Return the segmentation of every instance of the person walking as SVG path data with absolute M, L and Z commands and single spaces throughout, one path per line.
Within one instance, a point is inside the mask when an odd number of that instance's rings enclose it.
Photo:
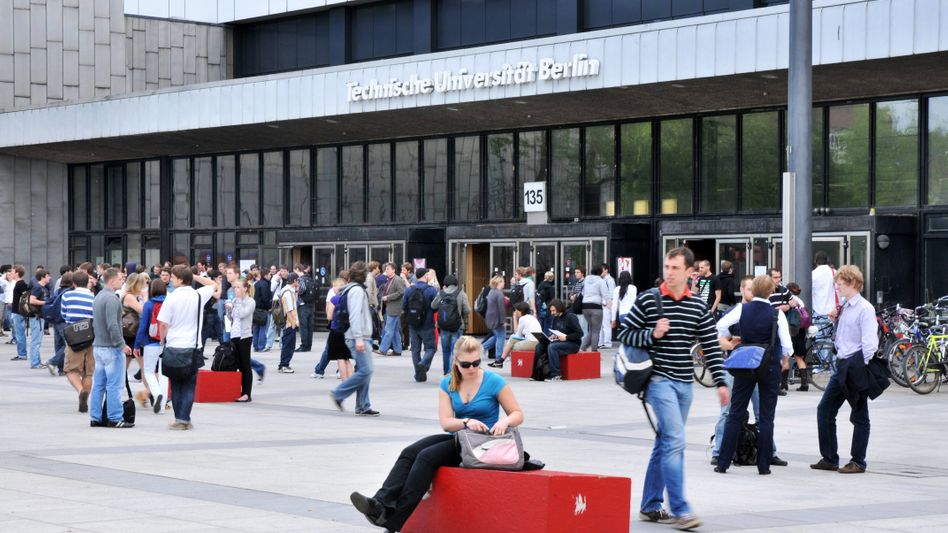
M 340 331 L 333 331 L 332 327 L 332 319 L 334 315 L 335 304 L 340 300 L 337 297 L 348 282 L 349 274 L 347 270 L 340 271 L 340 277 L 333 280 L 325 301 L 325 312 L 329 326 L 329 334 L 320 359 L 315 366 L 311 377 L 317 379 L 324 379 L 325 370 L 328 366 L 331 359 L 330 353 L 333 351 L 337 352 L 337 361 L 342 353 L 344 348 L 347 353 L 349 349 L 345 347 L 345 343 L 344 330 Z
M 234 292 L 234 298 L 228 301 L 225 306 L 226 318 L 231 319 L 230 335 L 231 341 L 237 356 L 239 369 L 241 373 L 241 395 L 235 402 L 250 402 L 251 398 L 253 379 L 253 373 L 251 365 L 252 319 L 256 304 L 253 297 L 253 286 L 248 279 L 237 279 L 232 283 L 231 287 Z
M 400 319 L 402 312 L 402 306 L 406 285 L 404 279 L 396 273 L 396 264 L 389 262 L 384 265 L 384 275 L 387 279 L 381 291 L 381 303 L 384 317 L 383 334 L 379 349 L 379 354 L 390 355 L 389 351 L 392 351 L 391 355 L 401 355 L 403 348 L 400 326 Z
M 198 357 L 195 352 L 201 349 L 200 334 L 204 318 L 203 307 L 213 298 L 220 298 L 221 286 L 211 279 L 204 277 L 194 277 L 190 269 L 184 265 L 177 265 L 172 268 L 171 279 L 174 291 L 167 295 L 158 315 L 161 343 L 166 351 L 175 349 L 179 354 L 183 351 Z M 191 430 L 195 426 L 190 422 L 197 376 L 196 366 L 188 377 L 169 378 L 171 397 L 175 420 L 168 427 L 172 430 Z M 195 280 L 201 287 L 197 289 L 191 286 Z
M 602 277 L 602 266 L 594 266 L 590 272 L 590 276 L 584 278 L 584 283 L 582 291 L 582 314 L 587 325 L 580 351 L 597 350 L 600 345 L 599 339 L 603 321 L 604 307 L 611 299 L 611 293 Z
M 49 272 L 41 268 L 36 271 L 30 287 L 29 305 L 32 309 L 32 313 L 28 318 L 30 336 L 29 343 L 29 359 L 31 369 L 46 369 L 47 365 L 43 361 L 40 352 L 44 326 L 44 321 L 40 312 L 43 306 L 50 298 L 49 286 L 51 279 Z
M 605 284 L 608 297 L 608 301 L 604 301 L 602 306 L 603 314 L 601 321 L 601 330 L 598 345 L 598 349 L 607 349 L 612 348 L 612 334 L 614 326 L 613 321 L 609 319 L 613 314 L 613 309 L 617 304 L 614 295 L 617 286 L 616 281 L 610 274 L 608 264 L 604 263 L 601 266 L 602 272 L 601 276 Z
M 864 473 L 867 468 L 866 456 L 870 432 L 870 420 L 868 408 L 869 375 L 866 368 L 878 348 L 877 322 L 874 308 L 860 293 L 864 286 L 863 274 L 857 266 L 844 264 L 835 275 L 835 288 L 844 301 L 836 315 L 836 333 L 834 339 L 836 350 L 836 371 L 830 378 L 817 409 L 818 437 L 821 458 L 817 463 L 810 465 L 811 469 L 837 471 L 844 474 Z M 839 409 L 847 401 L 852 409 L 850 420 L 853 426 L 850 461 L 840 469 L 839 464 L 836 419 Z
M 751 283 L 752 301 L 737 306 L 720 320 L 717 325 L 720 346 L 726 350 L 732 350 L 742 344 L 768 346 L 771 356 L 769 360 L 762 361 L 759 369 L 751 375 L 734 375 L 732 396 L 715 472 L 725 473 L 729 467 L 736 451 L 740 433 L 747 420 L 747 408 L 756 387 L 759 391 L 759 414 L 756 420 L 758 431 L 757 454 L 759 475 L 770 475 L 773 456 L 774 420 L 780 382 L 781 368 L 786 365 L 793 351 L 787 320 L 784 313 L 770 306 L 769 297 L 773 292 L 774 284 L 770 276 L 763 275 L 755 277 Z M 735 339 L 728 328 L 739 323 L 740 337 Z
M 543 328 L 544 334 L 549 335 L 553 317 L 549 309 L 550 302 L 556 297 L 555 282 L 555 274 L 551 271 L 544 272 L 544 278 L 537 288 L 536 302 L 537 316 Z
M 297 334 L 300 325 L 297 305 L 298 301 L 297 297 L 299 284 L 299 277 L 294 271 L 287 275 L 286 285 L 279 291 L 278 295 L 286 317 L 286 323 L 283 328 L 280 341 L 281 345 L 281 354 L 277 372 L 291 374 L 295 372 L 290 365 L 294 354 Z
M 506 334 L 505 326 L 506 310 L 505 301 L 503 291 L 505 282 L 503 276 L 497 275 L 490 279 L 489 284 L 491 288 L 487 297 L 487 308 L 484 320 L 486 325 L 489 329 L 490 333 L 482 342 L 485 352 L 489 352 L 493 347 L 495 358 L 500 357 L 502 353 Z
M 315 306 L 318 294 L 318 290 L 316 282 L 308 273 L 308 269 L 301 265 L 296 265 L 295 271 L 299 277 L 298 282 L 299 286 L 298 290 L 297 307 L 299 322 L 300 345 L 296 349 L 297 352 L 308 352 L 312 350 L 312 341 Z
M 329 393 L 333 403 L 340 411 L 344 410 L 343 401 L 355 392 L 356 396 L 356 406 L 355 415 L 360 416 L 379 416 L 379 412 L 372 409 L 369 394 L 370 383 L 374 368 L 373 360 L 367 347 L 371 341 L 371 318 L 367 295 L 364 285 L 367 275 L 367 268 L 364 261 L 356 261 L 349 269 L 349 283 L 343 288 L 349 325 L 345 333 L 345 342 L 356 361 L 356 370 L 354 374 Z
M 269 271 L 265 271 L 262 277 L 254 283 L 253 297 L 255 302 L 255 310 L 266 313 L 267 321 L 265 324 L 254 324 L 252 329 L 253 335 L 253 347 L 255 352 L 261 352 L 265 350 L 267 346 L 267 332 L 272 321 L 272 316 L 269 314 L 272 306 L 272 295 L 270 291 Z
M 57 287 L 52 298 L 50 305 L 54 308 L 50 312 L 51 317 L 48 321 L 53 325 L 54 343 L 54 356 L 44 363 L 52 376 L 64 376 L 65 354 L 66 343 L 65 342 L 64 331 L 66 325 L 62 313 L 62 295 L 67 292 L 73 290 L 72 281 L 72 271 L 65 271 L 57 281 Z
M 435 344 L 435 326 L 432 307 L 432 303 L 439 291 L 427 283 L 427 272 L 426 268 L 420 268 L 415 271 L 416 282 L 406 290 L 403 300 L 403 312 L 407 317 L 409 330 L 412 360 L 414 368 L 414 378 L 416 382 L 427 382 L 427 373 L 437 348 Z M 424 357 L 420 355 L 424 348 Z
M 678 247 L 666 253 L 663 266 L 664 280 L 657 295 L 650 291 L 641 293 L 630 313 L 623 319 L 618 338 L 623 344 L 648 350 L 655 365 L 644 398 L 652 406 L 656 419 L 657 433 L 645 477 L 639 516 L 644 521 L 674 524 L 677 529 L 689 530 L 700 526 L 702 522 L 694 513 L 684 495 L 684 453 L 686 442 L 684 427 L 692 400 L 693 360 L 690 350 L 696 338 L 704 351 L 707 367 L 711 371 L 721 405 L 729 404 L 730 396 L 725 382 L 721 350 L 718 344 L 714 323 L 706 304 L 689 291 L 687 284 L 694 269 L 694 255 L 688 248 Z M 663 314 L 659 315 L 656 297 L 662 298 Z M 666 489 L 671 513 L 663 508 Z
M 619 284 L 613 289 L 611 316 L 612 327 L 615 328 L 619 325 L 624 317 L 631 311 L 637 296 L 637 288 L 632 283 L 631 272 L 624 271 L 619 274 Z
M 321 370 L 320 378 L 330 360 L 337 362 L 338 373 L 339 379 L 346 380 L 352 375 L 353 371 L 351 360 L 352 354 L 345 341 L 346 326 L 342 322 L 348 318 L 341 310 L 339 317 L 335 316 L 335 308 L 343 298 L 342 291 L 348 282 L 341 277 L 333 280 L 333 296 L 327 300 L 326 309 L 329 322 L 329 332 L 325 349 L 326 361 L 321 360 L 316 370 Z M 345 275 L 348 279 L 348 271 Z M 368 275 L 367 280 L 372 277 Z
M 94 299 L 93 310 L 93 327 L 94 331 L 93 354 L 96 364 L 90 397 L 91 405 L 89 409 L 91 427 L 132 428 L 134 424 L 123 420 L 123 404 L 121 400 L 121 390 L 126 378 L 125 371 L 125 356 L 132 353 L 131 347 L 125 344 L 121 326 L 122 314 L 122 306 L 115 291 L 122 287 L 123 280 L 120 271 L 114 268 L 109 268 L 104 271 L 101 277 L 104 287 Z M 103 414 L 103 400 L 107 401 L 107 412 Z
M 818 328 L 816 340 L 820 341 L 832 338 L 832 328 L 827 326 L 833 325 L 833 318 L 839 305 L 839 295 L 835 286 L 835 276 L 836 272 L 829 264 L 828 255 L 823 251 L 818 251 L 814 258 L 815 267 L 812 273 L 812 324 Z
M 453 360 L 454 346 L 467 329 L 471 308 L 466 292 L 460 290 L 458 280 L 456 276 L 450 274 L 444 277 L 444 286 L 431 303 L 432 309 L 438 312 L 438 326 L 440 330 L 440 339 L 442 351 L 443 367 L 443 372 L 446 376 L 450 371 Z
M 138 330 L 134 344 L 134 355 L 143 361 L 142 378 L 152 396 L 151 403 L 154 413 L 158 414 L 163 412 L 167 404 L 168 396 L 168 378 L 162 374 L 160 367 L 160 358 L 162 350 L 159 325 L 157 319 L 167 295 L 166 285 L 160 278 L 156 278 L 150 282 L 148 300 L 144 303 Z
M 93 347 L 89 345 L 82 349 L 76 350 L 67 344 L 65 350 L 65 358 L 64 369 L 67 379 L 78 395 L 78 409 L 80 413 L 88 412 L 88 399 L 92 384 L 92 380 L 95 368 L 95 361 L 93 355 Z M 67 326 L 74 324 L 82 320 L 93 319 L 94 303 L 94 295 L 89 288 L 90 278 L 86 270 L 79 269 L 72 275 L 73 290 L 63 294 L 61 312 Z

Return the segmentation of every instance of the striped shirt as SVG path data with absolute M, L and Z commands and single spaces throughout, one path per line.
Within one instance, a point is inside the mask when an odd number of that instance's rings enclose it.
M 93 318 L 94 296 L 91 291 L 85 288 L 79 288 L 63 293 L 61 297 L 61 313 L 63 318 L 67 324 L 72 324 L 86 318 Z
M 669 379 L 689 383 L 693 381 L 694 365 L 690 351 L 697 339 L 702 348 L 707 366 L 717 386 L 725 385 L 722 353 L 717 340 L 715 325 L 706 304 L 687 290 L 680 300 L 674 300 L 664 283 L 661 287 L 663 317 L 670 320 L 670 328 L 661 339 L 653 339 L 652 332 L 659 317 L 654 293 L 648 290 L 641 293 L 630 311 L 622 321 L 618 337 L 621 343 L 631 346 L 648 349 L 653 362 L 653 372 Z

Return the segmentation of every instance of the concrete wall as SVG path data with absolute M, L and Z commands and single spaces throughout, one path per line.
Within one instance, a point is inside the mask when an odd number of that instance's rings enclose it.
M 0 263 L 21 263 L 31 272 L 36 265 L 41 264 L 56 272 L 67 259 L 67 201 L 67 165 L 60 163 L 4 155 L 0 155 L 0 210 L 5 220 L 5 231 L 0 232 Z
M 101 97 L 223 79 L 226 75 L 226 29 L 218 26 L 124 16 L 124 0 L 0 0 L 0 111 L 72 100 Z

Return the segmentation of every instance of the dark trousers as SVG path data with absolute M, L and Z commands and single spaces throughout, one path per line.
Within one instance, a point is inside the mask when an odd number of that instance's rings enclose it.
M 846 401 L 844 390 L 838 379 L 839 373 L 835 373 L 831 378 L 825 390 L 817 410 L 818 433 L 820 452 L 823 459 L 835 465 L 839 465 L 839 460 L 836 427 L 836 420 L 839 409 Z M 867 468 L 866 455 L 870 431 L 870 420 L 868 410 L 868 396 L 863 392 L 852 409 L 850 416 L 850 421 L 853 425 L 853 434 L 851 448 L 851 461 L 863 468 Z
M 172 404 L 176 421 L 189 422 L 191 417 L 191 412 L 194 402 L 197 377 L 197 371 L 189 378 L 181 380 L 177 379 L 169 379 Z
M 409 327 L 406 316 L 404 313 L 398 317 L 402 341 L 404 350 L 410 349 L 410 344 L 411 344 L 409 332 Z
M 410 327 L 411 351 L 416 381 L 420 380 L 422 374 L 426 374 L 429 367 L 436 352 L 437 348 L 435 344 L 435 329 L 433 324 L 420 328 Z M 421 356 L 422 347 L 424 350 L 424 357 Z
M 321 355 L 320 359 L 314 368 L 314 373 L 320 375 L 324 375 L 326 368 L 329 363 L 329 345 L 328 340 Z
M 403 450 L 383 484 L 374 497 L 387 508 L 387 520 L 383 527 L 395 531 L 401 530 L 429 488 L 436 472 L 442 466 L 458 466 L 461 461 L 453 435 L 445 433 L 426 437 L 410 445 Z
M 310 351 L 312 343 L 313 325 L 314 310 L 312 305 L 308 304 L 299 306 L 298 309 L 300 324 L 299 330 L 300 340 L 299 351 Z
M 54 329 L 54 343 L 55 355 L 47 361 L 47 364 L 56 366 L 60 372 L 63 371 L 66 345 L 64 335 L 65 323 L 57 323 L 53 325 Z
M 205 313 L 202 331 L 202 347 L 208 339 L 221 340 L 221 331 L 222 329 L 219 318 L 216 312 L 212 313 Z
M 747 408 L 756 387 L 759 387 L 759 416 L 757 420 L 758 436 L 758 444 L 757 455 L 759 472 L 766 472 L 770 470 L 770 461 L 773 455 L 773 436 L 775 412 L 781 378 L 781 371 L 779 361 L 772 361 L 767 368 L 751 376 L 735 376 L 728 416 L 721 444 L 718 467 L 724 471 L 729 467 L 734 456 L 743 426 L 748 420 Z
M 231 342 L 234 347 L 238 360 L 238 366 L 242 377 L 241 381 L 242 395 L 251 396 L 253 379 L 253 373 L 251 365 L 251 351 L 252 337 L 246 337 L 244 338 L 232 338 Z
M 295 350 L 297 332 L 297 328 L 291 328 L 287 326 L 283 328 L 281 339 L 281 353 L 279 367 L 289 367 Z

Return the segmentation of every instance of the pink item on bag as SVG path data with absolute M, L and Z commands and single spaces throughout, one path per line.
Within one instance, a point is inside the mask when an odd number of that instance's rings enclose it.
M 482 462 L 486 464 L 497 465 L 508 465 L 517 463 L 519 459 L 519 452 L 516 443 L 512 440 L 498 440 L 496 441 L 490 441 L 481 446 L 478 451 L 481 452 L 477 458 Z

